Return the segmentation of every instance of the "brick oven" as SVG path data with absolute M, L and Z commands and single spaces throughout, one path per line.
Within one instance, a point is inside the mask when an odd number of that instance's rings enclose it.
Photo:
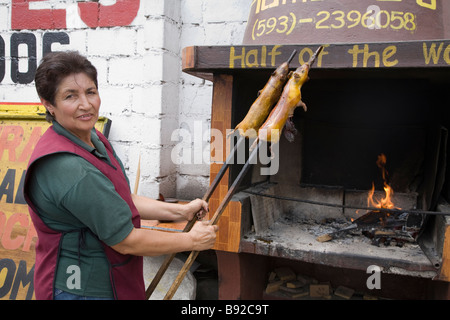
M 238 46 L 220 46 L 186 47 L 183 52 L 183 71 L 214 82 L 211 127 L 224 133 L 224 148 L 235 143 L 233 137 L 225 139 L 227 130 L 233 129 L 243 118 L 273 70 L 287 59 L 295 49 L 299 53 L 291 64 L 293 69 L 307 61 L 320 44 L 325 46 L 310 73 L 310 80 L 302 89 L 303 100 L 308 107 L 308 112 L 297 109 L 292 119 L 299 133 L 292 144 L 282 137 L 278 146 L 278 169 L 274 175 L 261 175 L 261 168 L 272 164 L 255 164 L 242 183 L 220 219 L 218 239 L 216 246 L 219 276 L 219 299 L 248 299 L 275 298 L 264 291 L 269 272 L 276 267 L 287 266 L 296 271 L 337 286 L 349 286 L 363 292 L 370 292 L 366 285 L 368 267 L 375 265 L 382 269 L 383 287 L 373 294 L 389 298 L 448 298 L 450 275 L 450 196 L 448 146 L 448 129 L 450 125 L 450 40 L 413 39 L 408 41 L 375 39 L 371 41 L 353 41 L 331 42 L 329 34 L 325 44 L 319 34 L 307 36 L 299 43 L 281 39 L 281 44 L 250 43 Z M 385 182 L 394 190 L 393 202 L 401 211 L 391 222 L 396 226 L 388 229 L 374 217 L 372 221 L 357 219 L 368 214 L 367 198 L 373 185 L 376 197 L 382 196 Z M 211 213 L 215 211 L 242 167 L 240 163 L 232 165 L 210 200 Z M 220 160 L 215 154 L 210 169 L 212 181 L 221 167 L 226 155 Z M 249 38 L 262 25 L 260 17 L 249 21 Z M 386 161 L 382 169 L 390 175 L 384 177 L 376 160 L 384 154 Z M 331 234 L 329 241 L 319 241 L 320 236 Z M 256 1 L 261 11 L 267 1 Z

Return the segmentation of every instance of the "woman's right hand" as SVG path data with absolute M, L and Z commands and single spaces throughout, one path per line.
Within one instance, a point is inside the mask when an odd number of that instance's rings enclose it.
M 214 246 L 216 238 L 216 233 L 218 230 L 218 225 L 210 225 L 208 221 L 199 221 L 195 223 L 195 224 L 189 232 L 191 238 L 193 243 L 192 251 L 201 251 L 210 249 Z

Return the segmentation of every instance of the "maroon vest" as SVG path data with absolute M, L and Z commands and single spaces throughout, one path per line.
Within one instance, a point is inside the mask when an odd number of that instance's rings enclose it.
M 34 275 L 34 284 L 36 300 L 48 300 L 53 299 L 54 283 L 59 256 L 60 243 L 62 239 L 62 233 L 51 229 L 40 218 L 26 191 L 26 185 L 30 169 L 35 161 L 45 156 L 57 153 L 72 153 L 85 159 L 93 165 L 107 177 L 114 185 L 117 192 L 128 204 L 132 213 L 131 218 L 135 228 L 140 228 L 140 216 L 132 200 L 129 186 L 118 161 L 113 155 L 112 148 L 104 135 L 97 131 L 98 136 L 105 146 L 109 157 L 114 167 L 101 160 L 83 148 L 63 136 L 58 134 L 50 127 L 44 134 L 36 146 L 30 160 L 25 181 L 24 195 L 29 207 L 30 215 L 38 235 L 38 239 L 36 247 L 36 259 Z M 143 274 L 143 257 L 128 255 L 123 255 L 101 242 L 110 265 L 110 278 L 115 299 L 126 300 L 140 300 L 145 299 L 145 288 Z

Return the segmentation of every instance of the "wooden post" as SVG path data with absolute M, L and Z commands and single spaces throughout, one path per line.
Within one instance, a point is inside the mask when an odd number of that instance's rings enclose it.
M 212 108 L 211 128 L 222 131 L 223 143 L 222 159 L 217 159 L 217 156 L 213 158 L 210 167 L 210 181 L 212 182 L 222 166 L 222 162 L 226 159 L 227 142 L 226 137 L 227 129 L 232 129 L 232 111 L 233 79 L 232 75 L 221 74 L 219 75 L 214 75 L 214 86 Z M 241 218 L 239 214 L 232 214 L 236 212 L 236 204 L 231 203 L 224 211 L 218 224 L 219 228 L 215 248 L 213 249 L 237 252 L 239 248 Z M 229 183 L 229 172 L 224 176 L 216 190 L 211 197 L 209 204 L 211 214 L 213 214 L 228 191 Z

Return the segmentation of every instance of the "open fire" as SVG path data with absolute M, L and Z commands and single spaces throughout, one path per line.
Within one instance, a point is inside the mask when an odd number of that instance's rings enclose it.
M 385 197 L 378 200 L 374 199 L 375 188 L 375 184 L 372 182 L 372 188 L 369 194 L 367 201 L 367 206 L 375 208 L 396 209 L 402 209 L 397 207 L 396 207 L 392 201 L 392 197 L 394 193 L 392 188 L 388 182 L 388 173 L 386 169 L 386 164 L 387 160 L 385 154 L 379 155 L 376 163 L 378 167 L 379 167 L 381 171 L 384 184 L 383 188 L 385 193 Z
M 388 172 L 386 169 L 387 158 L 384 154 L 380 154 L 377 159 L 376 163 L 380 170 L 383 182 L 384 195 L 379 193 L 375 196 L 375 182 L 372 183 L 372 188 L 369 192 L 367 198 L 367 207 L 373 210 L 364 210 L 367 212 L 355 219 L 351 218 L 351 225 L 338 230 L 318 237 L 317 240 L 320 242 L 326 242 L 338 237 L 352 230 L 358 229 L 367 237 L 373 240 L 372 244 L 377 245 L 381 243 L 387 245 L 391 244 L 392 239 L 398 245 L 402 245 L 406 242 L 415 242 L 415 240 L 420 228 L 407 226 L 409 213 L 403 212 L 399 206 L 395 205 L 393 199 L 394 191 L 389 182 Z M 399 211 L 376 210 L 376 208 L 394 210 L 401 210 Z M 359 214 L 360 209 L 355 212 Z

